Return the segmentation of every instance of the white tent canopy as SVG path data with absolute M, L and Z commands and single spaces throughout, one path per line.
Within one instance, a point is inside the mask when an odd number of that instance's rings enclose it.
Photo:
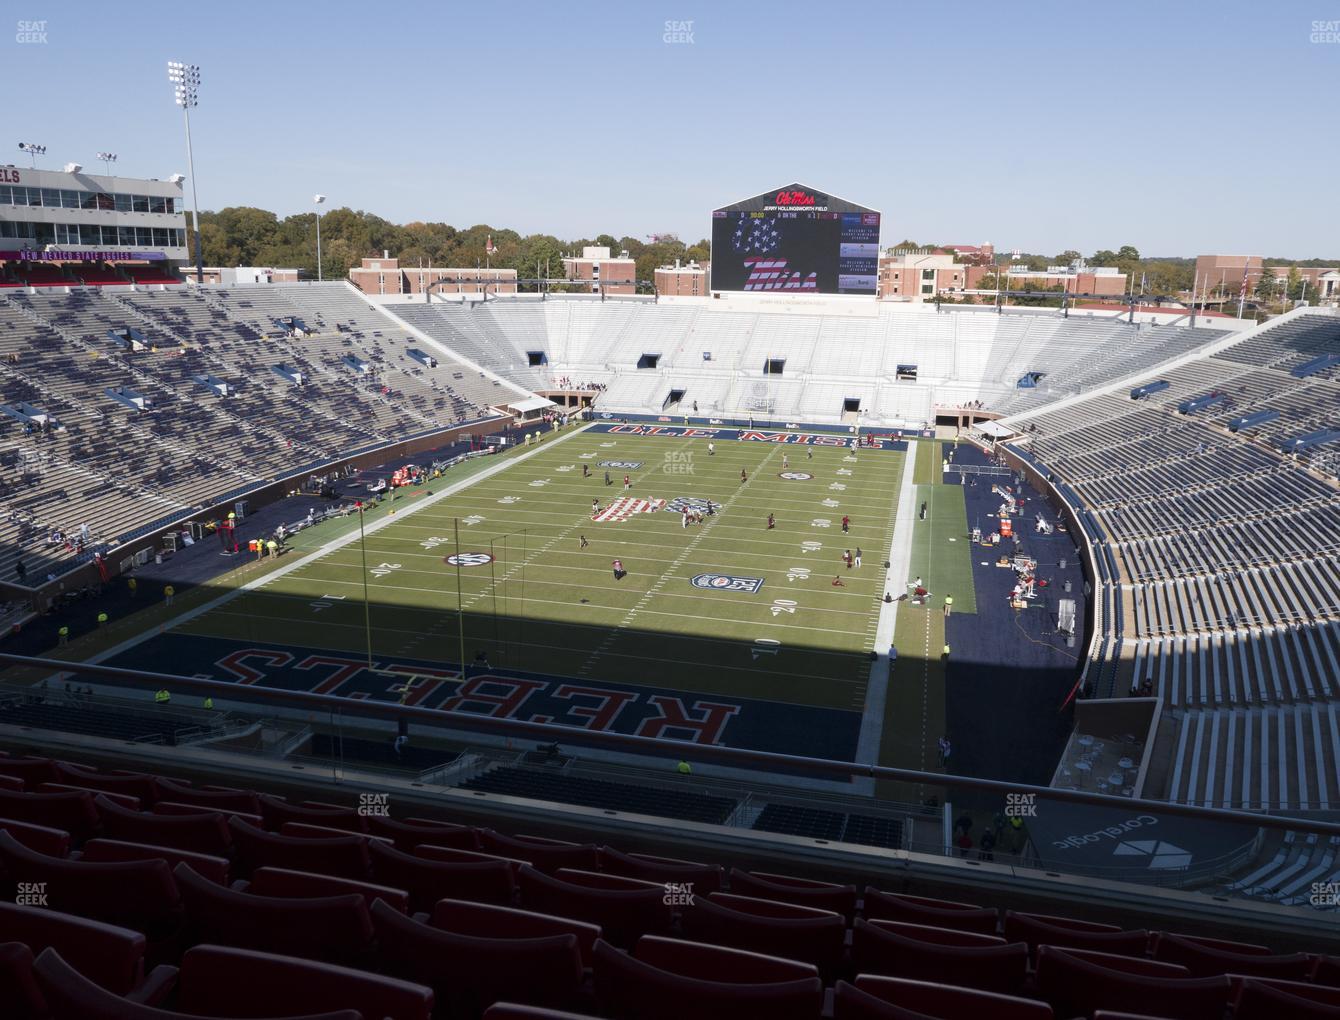
M 533 397 L 505 404 L 506 409 L 519 414 L 526 414 L 556 406 L 553 401 L 542 397 Z
M 986 420 L 976 423 L 973 427 L 984 435 L 996 440 L 1019 434 L 1017 430 L 992 420 Z

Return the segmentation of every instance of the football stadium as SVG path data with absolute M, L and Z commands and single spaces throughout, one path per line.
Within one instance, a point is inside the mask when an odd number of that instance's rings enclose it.
M 552 265 L 508 257 L 502 229 L 455 266 L 344 239 L 339 211 L 311 213 L 316 271 L 242 265 L 219 213 L 198 214 L 189 137 L 201 70 L 172 61 L 167 76 L 185 121 L 189 175 L 130 177 L 39 164 L 46 146 L 21 143 L 26 162 L 0 167 L 0 623 L 0 1016 L 28 1020 L 170 1020 L 197 1016 L 342 1020 L 678 1020 L 682 1017 L 1219 1020 L 1340 1015 L 1340 272 L 1205 255 L 1190 287 L 1163 294 L 1128 270 L 1084 262 L 1041 269 L 985 246 L 895 246 L 891 213 L 764 168 L 743 200 L 701 173 L 708 198 L 694 213 L 710 261 L 592 244 Z M 694 22 L 665 21 L 665 46 L 694 42 Z M 46 22 L 20 22 L 19 42 L 46 40 Z

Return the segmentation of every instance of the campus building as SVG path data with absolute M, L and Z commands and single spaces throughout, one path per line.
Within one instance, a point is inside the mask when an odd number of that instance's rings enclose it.
M 479 295 L 517 294 L 517 270 L 500 268 L 460 268 L 423 266 L 401 267 L 397 259 L 385 254 L 378 258 L 363 258 L 359 267 L 349 269 L 349 281 L 366 295 L 423 294 L 431 288 L 433 293 L 445 296 L 462 294 Z
M 0 167 L 0 280 L 9 283 L 125 283 L 135 279 L 151 281 L 161 278 L 176 281 L 171 272 L 190 260 L 180 176 L 167 181 L 86 174 L 78 164 L 68 164 L 68 170 L 52 171 L 11 166 Z

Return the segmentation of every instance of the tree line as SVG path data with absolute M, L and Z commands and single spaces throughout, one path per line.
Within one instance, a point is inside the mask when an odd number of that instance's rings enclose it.
M 668 234 L 649 240 L 600 234 L 595 237 L 564 240 L 545 234 L 522 235 L 513 229 L 481 224 L 462 229 L 445 223 L 412 222 L 398 225 L 365 211 L 340 208 L 321 214 L 321 271 L 326 279 L 341 279 L 364 258 L 381 256 L 384 250 L 400 260 L 400 267 L 484 267 L 515 269 L 521 279 L 563 276 L 562 256 L 579 253 L 587 245 L 608 246 L 615 256 L 624 250 L 635 260 L 637 280 L 652 281 L 656 267 L 692 260 L 707 262 L 710 247 L 706 238 L 690 246 Z M 274 212 L 254 207 L 231 207 L 200 214 L 200 232 L 204 264 L 223 267 L 252 266 L 299 269 L 312 279 L 317 278 L 316 213 L 299 213 L 280 219 Z

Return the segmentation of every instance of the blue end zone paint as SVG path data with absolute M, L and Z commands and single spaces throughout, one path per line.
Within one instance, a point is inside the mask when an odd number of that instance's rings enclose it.
M 373 663 L 380 672 L 369 672 L 365 658 L 316 649 L 171 633 L 157 636 L 112 658 L 107 664 L 176 674 L 198 674 L 259 689 L 250 700 L 264 704 L 263 687 L 334 695 L 350 699 L 399 703 L 407 677 L 418 676 L 406 705 L 565 726 L 845 761 L 854 761 L 861 719 L 859 712 L 581 680 L 471 666 L 464 681 L 455 665 L 389 656 Z
M 742 441 L 821 447 L 837 449 L 849 447 L 853 436 L 769 428 L 730 428 L 714 426 L 693 426 L 607 422 L 598 422 L 587 429 L 591 434 L 602 434 L 725 441 L 731 442 Z M 886 450 L 905 451 L 909 448 L 906 440 L 892 438 L 894 432 L 880 433 L 865 432 L 857 452 Z M 866 445 L 872 438 L 874 445 Z

